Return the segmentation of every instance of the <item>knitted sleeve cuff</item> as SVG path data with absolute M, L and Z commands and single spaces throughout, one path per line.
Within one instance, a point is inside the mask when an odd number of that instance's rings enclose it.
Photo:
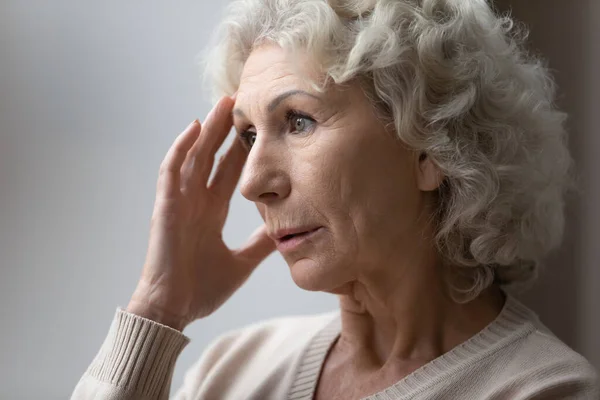
M 91 378 L 98 381 L 99 385 L 108 389 L 112 392 L 129 393 L 131 398 L 158 399 L 167 399 L 171 384 L 172 376 L 177 358 L 190 340 L 187 336 L 172 328 L 142 317 L 127 312 L 118 306 L 108 334 L 98 353 L 86 372 L 87 382 Z

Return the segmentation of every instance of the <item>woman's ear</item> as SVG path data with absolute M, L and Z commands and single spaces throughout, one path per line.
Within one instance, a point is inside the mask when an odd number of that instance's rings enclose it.
M 418 188 L 422 191 L 432 191 L 437 190 L 444 178 L 444 176 L 437 165 L 433 162 L 432 158 L 428 156 L 425 152 L 421 152 L 418 158 L 417 173 L 417 180 Z

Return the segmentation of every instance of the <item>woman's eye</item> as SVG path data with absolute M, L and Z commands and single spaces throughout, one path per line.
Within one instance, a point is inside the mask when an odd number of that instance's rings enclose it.
M 243 141 L 248 147 L 249 148 L 251 148 L 255 142 L 256 141 L 257 133 L 250 130 L 243 131 L 240 135 Z
M 257 134 L 254 132 L 248 132 L 248 142 L 249 146 L 253 146 L 254 142 L 255 144 Z
M 306 133 L 312 131 L 316 122 L 313 118 L 299 113 L 294 111 L 289 111 L 286 116 L 287 122 L 289 124 L 289 128 L 290 132 L 295 134 Z M 250 127 L 249 129 L 240 133 L 240 135 L 244 143 L 250 148 L 253 146 L 256 141 L 257 137 L 257 132 L 253 131 L 254 127 Z
M 289 112 L 287 117 L 290 124 L 290 128 L 292 132 L 296 132 L 301 133 L 305 132 L 310 131 L 315 123 L 315 120 L 310 117 L 292 111 Z
M 303 131 L 305 127 L 305 119 L 302 117 L 296 117 L 294 123 L 294 127 L 296 131 Z

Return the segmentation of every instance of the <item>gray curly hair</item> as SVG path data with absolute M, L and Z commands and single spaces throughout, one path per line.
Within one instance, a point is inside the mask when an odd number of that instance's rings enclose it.
M 543 62 L 523 49 L 527 31 L 506 15 L 498 15 L 485 0 L 239 0 L 231 4 L 215 38 L 215 44 L 206 58 L 205 75 L 216 95 L 231 94 L 237 90 L 245 61 L 255 47 L 266 42 L 279 45 L 291 54 L 308 54 L 322 69 L 325 79 L 318 87 L 323 88 L 327 80 L 339 84 L 358 80 L 380 117 L 393 126 L 401 140 L 414 149 L 430 156 L 446 176 L 439 190 L 435 214 L 437 247 L 446 264 L 470 279 L 467 287 L 450 284 L 465 302 L 495 282 L 502 285 L 526 284 L 537 276 L 540 258 L 561 242 L 564 222 L 564 194 L 572 187 L 570 176 L 572 161 L 566 145 L 565 114 L 554 107 L 555 84 Z

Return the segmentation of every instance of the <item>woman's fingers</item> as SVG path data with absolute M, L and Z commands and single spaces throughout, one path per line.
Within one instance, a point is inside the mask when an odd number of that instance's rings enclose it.
M 234 138 L 233 142 L 225 154 L 221 157 L 217 166 L 215 174 L 208 188 L 217 196 L 225 201 L 229 201 L 231 198 L 238 182 L 245 162 L 248 154 L 240 139 Z
M 190 150 L 188 155 L 189 163 L 193 165 L 192 172 L 188 178 L 192 180 L 191 185 L 201 185 L 206 186 L 211 171 L 213 167 L 215 154 L 218 149 L 222 144 L 232 127 L 232 109 L 235 102 L 229 97 L 222 97 L 208 115 L 202 126 L 202 131 L 198 138 Z
M 267 229 L 265 224 L 256 229 L 243 246 L 239 249 L 235 251 L 236 256 L 242 260 L 244 265 L 253 270 L 257 266 L 269 255 L 276 249 L 276 244 L 267 234 Z
M 159 175 L 157 185 L 157 190 L 161 190 L 167 193 L 175 193 L 179 191 L 180 187 L 180 171 L 188 152 L 199 136 L 201 128 L 198 120 L 194 120 L 175 140 L 162 162 L 159 171 Z

